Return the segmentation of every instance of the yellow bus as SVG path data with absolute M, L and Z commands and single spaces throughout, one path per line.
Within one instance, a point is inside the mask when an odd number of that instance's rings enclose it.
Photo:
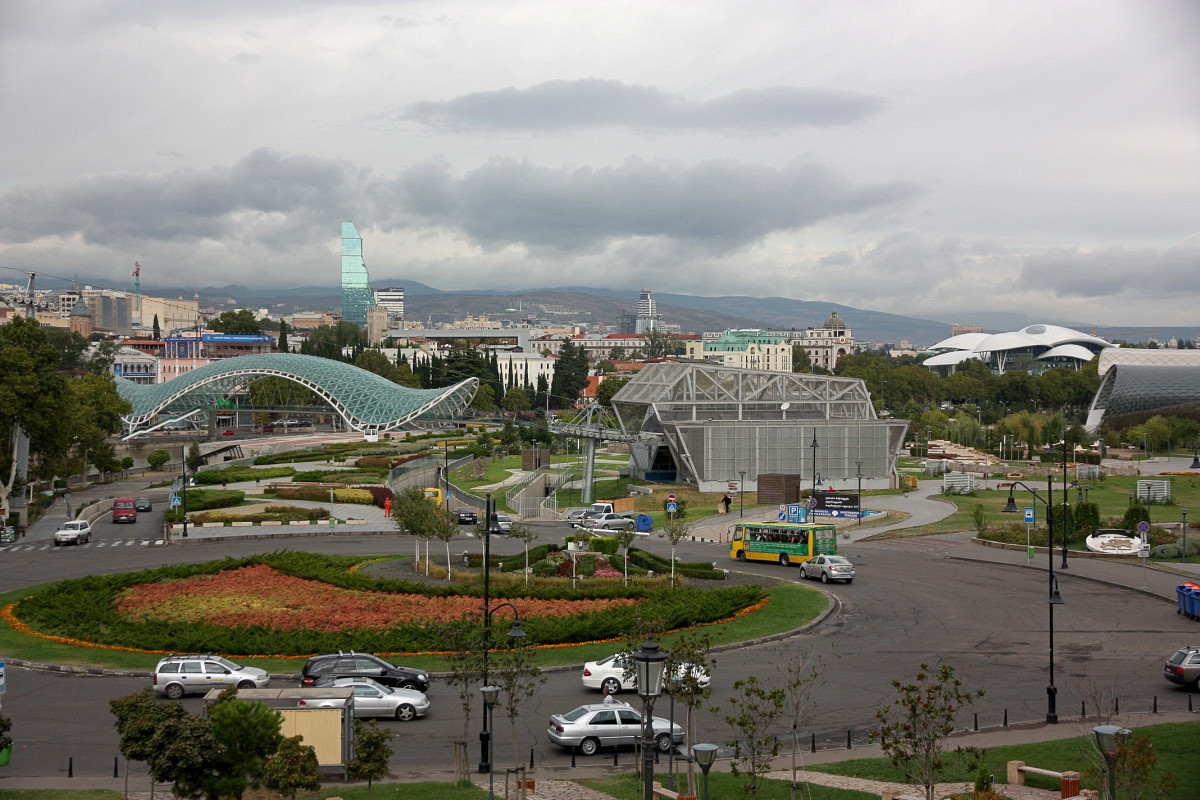
M 734 526 L 730 544 L 730 558 L 743 561 L 748 560 L 776 561 L 784 566 L 801 563 L 816 555 L 825 554 L 836 554 L 836 528 L 830 525 L 772 522 L 745 522 Z
M 425 499 L 434 501 L 435 505 L 441 505 L 444 500 L 444 491 L 440 488 L 428 487 L 423 489 Z

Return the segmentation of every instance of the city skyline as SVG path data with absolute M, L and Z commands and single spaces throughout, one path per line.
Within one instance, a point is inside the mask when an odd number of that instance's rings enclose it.
M 1005 311 L 1045 320 L 1106 320 L 1118 325 L 1190 325 L 1200 233 L 1200 105 L 1196 101 L 1200 8 L 1183 0 L 987 4 L 937 2 L 840 4 L 767 2 L 752 9 L 720 2 L 579 5 L 544 2 L 277 3 L 177 6 L 123 0 L 64 16 L 62 3 L 21 0 L 5 7 L 0 47 L 6 113 L 0 117 L 0 282 L 21 282 L 18 271 L 99 279 L 124 287 L 137 260 L 146 284 L 338 285 L 339 223 L 352 219 L 369 249 L 372 283 L 503 290 L 576 285 L 712 296 L 790 297 L 918 317 Z

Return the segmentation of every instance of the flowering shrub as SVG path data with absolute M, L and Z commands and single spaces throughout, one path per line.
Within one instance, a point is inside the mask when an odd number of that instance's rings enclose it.
M 439 620 L 482 614 L 478 584 L 435 586 L 372 577 L 355 568 L 377 556 L 333 556 L 287 551 L 198 564 L 171 565 L 133 573 L 84 577 L 59 582 L 2 609 L 5 622 L 22 633 L 72 645 L 138 652 L 219 652 L 231 655 L 298 657 L 341 649 L 396 654 L 442 651 L 444 645 Z M 567 581 L 540 582 L 526 588 L 521 581 L 492 586 L 493 600 L 506 599 L 521 609 L 522 624 L 530 640 L 542 647 L 611 640 L 634 628 L 639 614 L 654 615 L 668 630 L 721 621 L 737 616 L 765 601 L 760 586 L 742 586 L 713 589 L 671 589 L 655 586 L 624 587 L 619 580 L 591 581 L 586 589 L 573 589 Z

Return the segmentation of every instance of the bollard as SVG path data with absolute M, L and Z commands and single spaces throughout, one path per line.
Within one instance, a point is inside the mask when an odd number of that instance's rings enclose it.
M 817 752 L 816 747 L 815 736 L 815 732 L 810 733 L 811 741 L 810 752 L 815 753 Z M 1189 694 L 1189 711 L 1191 710 L 1190 705 L 1191 698 Z
M 974 718 L 973 731 L 978 732 L 979 730 L 978 716 L 978 712 L 974 712 Z
M 846 740 L 847 743 L 846 748 L 848 750 L 852 749 L 852 745 L 851 732 L 852 731 L 848 730 Z
M 1081 719 L 1086 719 L 1086 699 L 1081 702 Z
M 614 745 L 613 754 L 613 766 L 618 766 L 618 748 Z
M 576 767 L 576 757 L 577 747 L 573 746 L 571 749 L 571 767 L 574 768 Z
M 1005 707 L 1003 717 L 1003 727 L 1008 727 L 1008 712 Z
M 535 749 L 531 748 L 530 752 L 529 765 L 529 769 L 531 770 L 535 768 Z
M 114 757 L 114 761 L 113 778 L 119 778 L 119 770 L 118 757 Z
M 1157 695 L 1153 696 L 1152 713 L 1156 714 L 1158 713 L 1157 704 Z
M 68 764 L 68 771 L 67 778 L 73 778 L 73 757 L 69 757 Z
M 1114 697 L 1114 714 L 1120 714 L 1119 703 L 1119 697 Z
M 1193 712 L 1193 708 L 1192 695 L 1188 694 L 1188 711 L 1189 713 Z

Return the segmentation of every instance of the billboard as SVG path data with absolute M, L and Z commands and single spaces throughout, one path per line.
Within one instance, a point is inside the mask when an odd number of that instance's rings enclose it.
M 810 513 L 814 516 L 824 516 L 857 518 L 861 516 L 861 508 L 860 495 L 852 492 L 818 492 L 811 496 L 814 503 Z

